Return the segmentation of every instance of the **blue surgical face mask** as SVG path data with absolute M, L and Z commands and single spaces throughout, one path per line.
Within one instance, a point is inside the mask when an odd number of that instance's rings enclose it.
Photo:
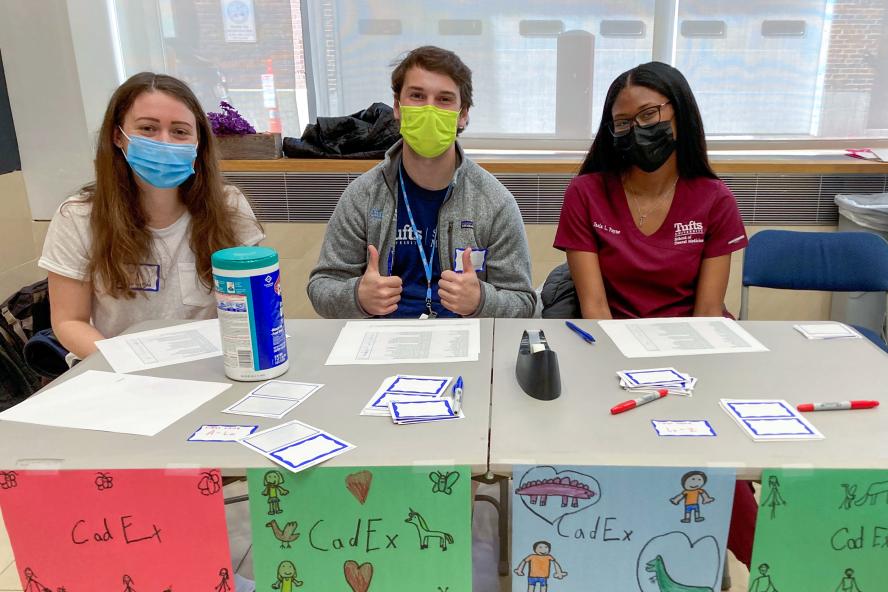
M 145 181 L 155 187 L 162 188 L 174 188 L 179 186 L 195 173 L 193 165 L 197 155 L 197 144 L 175 144 L 157 141 L 139 136 L 130 137 L 120 127 L 120 130 L 129 141 L 125 154 L 126 159 L 134 172 Z

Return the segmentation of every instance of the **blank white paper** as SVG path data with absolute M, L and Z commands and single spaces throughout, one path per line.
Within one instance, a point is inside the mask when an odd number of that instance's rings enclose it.
M 229 388 L 230 384 L 153 377 L 89 370 L 30 398 L 0 414 L 0 419 L 43 425 L 153 436 Z

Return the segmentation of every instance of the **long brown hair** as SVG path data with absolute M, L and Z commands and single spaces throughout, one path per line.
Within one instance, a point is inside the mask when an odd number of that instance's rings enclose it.
M 610 127 L 613 123 L 612 110 L 618 96 L 623 89 L 631 85 L 642 86 L 658 92 L 670 102 L 674 111 L 677 130 L 676 151 L 679 176 L 688 179 L 700 177 L 718 179 L 709 163 L 702 119 L 696 100 L 687 80 L 679 70 L 667 64 L 659 62 L 650 62 L 638 66 L 621 74 L 611 84 L 606 96 L 599 129 L 579 171 L 579 175 L 598 172 L 619 172 L 628 168 L 629 164 L 616 149 Z
M 226 202 L 224 185 L 218 165 L 216 144 L 207 118 L 196 97 L 184 82 L 167 75 L 143 72 L 131 77 L 115 91 L 107 107 L 99 134 L 95 163 L 96 181 L 82 189 L 86 201 L 92 204 L 90 224 L 92 233 L 92 242 L 88 275 L 94 283 L 114 297 L 133 298 L 136 292 L 130 288 L 138 279 L 138 264 L 151 260 L 153 239 L 141 201 L 139 187 L 122 151 L 115 144 L 116 132 L 138 96 L 152 92 L 162 92 L 180 101 L 190 109 L 196 119 L 198 146 L 194 165 L 195 173 L 179 187 L 179 198 L 190 213 L 190 246 L 195 256 L 197 275 L 207 288 L 212 285 L 211 254 L 217 250 L 238 245 L 234 221 L 238 213 Z

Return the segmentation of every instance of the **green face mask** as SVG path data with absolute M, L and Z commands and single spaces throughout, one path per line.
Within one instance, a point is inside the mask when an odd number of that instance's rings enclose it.
M 401 115 L 400 132 L 404 140 L 416 153 L 425 158 L 434 158 L 444 153 L 455 142 L 459 112 L 450 110 L 441 109 L 433 105 L 426 105 L 421 107 L 401 105 L 400 109 Z

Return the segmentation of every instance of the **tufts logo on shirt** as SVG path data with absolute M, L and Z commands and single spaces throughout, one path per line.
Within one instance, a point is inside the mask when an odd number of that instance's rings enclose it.
M 674 225 L 674 245 L 703 243 L 705 230 L 703 224 L 693 220 L 691 220 L 686 223 L 676 222 Z
M 412 243 L 417 242 L 413 232 L 411 225 L 405 224 L 402 228 L 398 229 L 396 235 L 396 242 L 408 242 Z M 419 236 L 419 241 L 422 242 L 423 231 L 418 229 L 417 228 L 417 233 Z

